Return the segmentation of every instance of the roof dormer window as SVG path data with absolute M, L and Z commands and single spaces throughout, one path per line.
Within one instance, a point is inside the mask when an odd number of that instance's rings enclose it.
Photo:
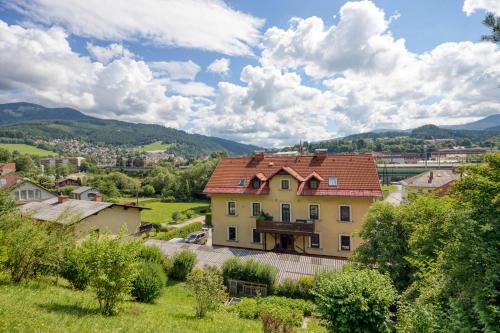
M 239 186 L 244 186 L 245 184 L 245 179 L 244 178 L 240 178 L 239 182 Z
M 333 176 L 330 176 L 328 179 L 328 186 L 331 187 L 337 186 L 337 177 Z
M 312 189 L 317 189 L 318 187 L 318 180 L 314 178 L 313 178 L 309 180 L 309 187 Z
M 254 178 L 252 181 L 252 186 L 254 189 L 258 189 L 260 187 L 261 183 L 259 179 L 258 178 Z

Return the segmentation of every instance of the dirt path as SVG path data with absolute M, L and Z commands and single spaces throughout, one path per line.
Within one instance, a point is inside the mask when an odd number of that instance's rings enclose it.
M 198 222 L 205 223 L 205 217 L 206 216 L 202 215 L 189 220 L 178 224 L 170 225 L 169 226 L 173 228 L 179 228 Z

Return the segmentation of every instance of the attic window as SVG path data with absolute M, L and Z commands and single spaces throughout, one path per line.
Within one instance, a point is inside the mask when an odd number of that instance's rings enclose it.
M 252 186 L 254 189 L 258 189 L 260 186 L 260 180 L 256 178 L 255 179 L 254 178 L 252 182 Z
M 333 186 L 337 186 L 337 177 L 333 176 L 330 176 L 328 179 L 328 186 L 333 187 Z
M 244 186 L 245 184 L 245 179 L 244 178 L 240 178 L 239 182 L 239 186 Z
M 310 179 L 309 182 L 309 187 L 312 189 L 317 189 L 318 187 L 318 180 L 313 178 L 314 179 Z

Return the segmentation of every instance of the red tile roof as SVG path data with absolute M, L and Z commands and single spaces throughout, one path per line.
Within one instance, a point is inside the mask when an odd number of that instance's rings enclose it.
M 302 195 L 354 196 L 371 197 L 381 197 L 382 193 L 375 163 L 371 154 L 363 154 L 361 155 L 337 155 L 315 156 L 275 156 L 253 157 L 231 157 L 222 159 L 214 171 L 204 190 L 208 194 L 222 193 L 241 194 L 269 194 L 268 180 L 278 172 L 286 172 L 298 180 L 300 185 L 297 194 Z M 309 188 L 307 180 L 314 176 L 320 181 L 317 189 Z M 259 189 L 252 188 L 251 180 L 256 177 L 263 181 Z M 328 179 L 331 175 L 337 177 L 337 186 L 328 187 Z M 244 185 L 239 187 L 240 179 L 245 179 Z

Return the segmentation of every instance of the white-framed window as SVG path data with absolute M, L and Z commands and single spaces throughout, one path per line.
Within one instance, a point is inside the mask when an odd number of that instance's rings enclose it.
M 339 205 L 339 211 L 338 220 L 342 222 L 351 222 L 352 220 L 352 212 L 351 205 L 347 205 L 343 204 L 345 205 Z
M 321 244 L 320 243 L 320 235 L 319 233 L 315 233 L 309 237 L 309 247 L 312 248 L 317 248 L 319 249 Z
M 20 196 L 21 200 L 27 200 L 27 191 L 25 190 L 21 190 L 20 192 Z
M 41 190 L 37 189 L 35 191 L 35 199 L 41 199 Z
M 328 179 L 328 186 L 333 187 L 333 186 L 337 186 L 337 177 L 333 176 L 329 176 Z
M 234 216 L 236 216 L 236 201 L 228 201 L 227 204 L 227 215 Z
M 352 239 L 351 235 L 347 234 L 340 234 L 339 237 L 339 251 L 351 251 L 352 247 Z
M 280 221 L 283 222 L 291 222 L 292 220 L 291 204 L 289 203 L 281 203 L 280 206 Z
M 232 241 L 236 242 L 238 240 L 237 233 L 237 227 L 235 226 L 229 226 L 227 229 L 227 239 L 228 241 Z
M 254 217 L 260 216 L 261 212 L 261 203 L 259 202 L 252 202 L 251 205 L 251 216 Z
M 283 190 L 289 190 L 290 188 L 290 180 L 288 179 L 281 179 L 280 184 L 280 189 Z
M 34 198 L 34 190 L 28 190 L 28 199 L 33 200 Z
M 320 216 L 320 205 L 318 204 L 309 204 L 309 217 L 307 218 L 315 220 L 319 220 Z
M 262 233 L 256 231 L 258 230 L 254 228 L 252 230 L 251 241 L 252 243 L 261 244 L 262 244 Z

